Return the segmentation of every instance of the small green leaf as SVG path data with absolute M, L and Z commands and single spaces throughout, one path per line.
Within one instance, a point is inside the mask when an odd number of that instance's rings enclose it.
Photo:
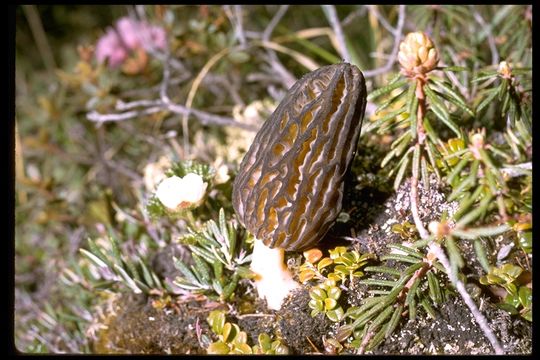
M 403 305 L 399 304 L 395 309 L 391 319 L 389 320 L 387 330 L 386 328 L 385 334 L 385 338 L 386 338 L 390 337 L 396 328 L 399 323 L 399 321 L 401 318 L 401 314 L 403 310 Z
M 309 308 L 319 311 L 316 313 L 323 311 L 324 305 L 323 301 L 321 300 L 311 299 L 308 304 Z
M 261 348 L 264 349 L 269 349 L 271 345 L 271 339 L 269 335 L 265 333 L 261 333 L 258 337 L 258 342 Z
M 408 255 L 409 255 L 418 259 L 423 259 L 423 255 L 420 253 L 415 249 L 399 244 L 389 244 L 388 247 L 390 247 L 392 249 L 398 250 L 404 252 Z
M 100 260 L 108 266 L 106 267 L 112 267 L 112 263 L 109 261 L 107 257 L 101 250 L 93 240 L 89 239 L 88 238 L 88 243 L 90 250 L 91 253 Z
M 436 277 L 431 270 L 427 274 L 429 293 L 430 298 L 436 303 L 440 303 L 442 300 L 441 290 L 439 284 L 437 277 Z
M 108 264 L 103 261 L 102 260 L 101 258 L 86 250 L 81 248 L 79 251 L 93 263 L 97 266 L 101 268 L 107 268 L 109 267 Z
M 533 321 L 532 312 L 532 308 L 525 309 L 521 314 L 522 317 L 528 321 L 531 322 Z
M 491 89 L 485 93 L 486 97 L 482 100 L 476 108 L 476 112 L 477 114 L 488 105 L 492 103 L 492 102 L 498 94 L 497 89 Z
M 143 273 L 143 277 L 145 281 L 148 286 L 153 287 L 157 285 L 158 284 L 154 284 L 153 278 L 150 273 L 150 272 L 142 260 L 139 257 L 138 261 L 139 265 L 141 268 Z
M 414 302 L 414 298 L 416 295 L 416 290 L 418 287 L 420 283 L 420 279 L 419 278 L 415 279 L 415 280 L 407 293 L 406 299 L 405 301 L 405 305 L 410 305 Z
M 421 298 L 420 304 L 431 318 L 434 319 L 436 319 L 436 313 L 435 311 L 429 303 L 427 299 L 424 297 Z
M 522 232 L 518 232 L 518 236 L 519 244 L 523 249 L 526 253 L 531 253 L 532 249 L 532 231 L 524 231 Z
M 328 297 L 333 299 L 338 300 L 340 297 L 341 293 L 341 289 L 340 289 L 337 287 L 332 287 L 328 290 L 327 295 Z
M 247 340 L 247 334 L 243 331 L 239 331 L 239 327 L 237 327 L 238 333 L 234 339 L 233 344 L 238 347 L 239 346 L 243 345 L 241 344 L 246 344 Z
M 416 312 L 417 308 L 416 301 L 415 297 L 413 296 L 410 301 L 408 305 L 409 305 L 409 319 L 412 321 L 414 321 L 416 317 Z
M 454 104 L 466 112 L 472 117 L 475 116 L 474 112 L 469 108 L 464 99 L 462 95 L 457 92 L 450 84 L 444 81 L 430 80 L 430 82 L 434 83 L 441 88 L 443 94 L 447 94 L 448 96 L 446 99 Z
M 473 78 L 472 82 L 477 82 L 487 80 L 495 77 L 498 76 L 498 72 L 496 71 L 485 71 L 487 72 L 482 72 L 477 75 L 477 76 Z
M 455 72 L 459 72 L 468 71 L 469 69 L 465 67 L 459 66 L 449 66 L 447 67 L 442 67 L 438 69 L 447 72 L 445 71 Z
M 114 268 L 118 274 L 122 277 L 124 281 L 133 292 L 137 294 L 142 293 L 142 290 L 138 287 L 133 279 L 128 274 L 124 269 L 117 264 L 114 264 Z
M 373 121 L 367 122 L 364 126 L 362 130 L 362 132 L 368 132 L 374 130 L 372 129 L 377 129 L 380 134 L 382 125 L 388 121 L 393 119 L 399 115 L 400 115 L 406 111 L 406 108 L 401 108 L 394 111 L 389 112 L 383 116 Z
M 181 260 L 173 256 L 173 263 L 176 268 L 182 273 L 187 280 L 195 284 L 200 284 L 199 280 L 196 277 L 189 268 L 185 265 L 183 263 Z
M 408 79 L 403 79 L 401 80 L 371 92 L 367 97 L 367 101 L 371 101 L 376 98 L 382 95 L 390 92 L 393 90 L 403 86 L 408 83 Z
M 327 298 L 325 299 L 324 300 L 324 309 L 328 311 L 333 309 L 337 306 L 337 302 L 335 299 L 331 298 Z
M 222 340 L 226 343 L 232 342 L 236 336 L 238 332 L 238 327 L 236 324 L 232 324 L 228 322 L 224 324 L 222 332 Z
M 220 341 L 210 344 L 210 345 L 207 350 L 208 355 L 209 354 L 229 354 L 229 348 L 224 342 Z
M 210 282 L 211 275 L 210 274 L 210 268 L 204 260 L 200 257 L 194 253 L 192 255 L 193 262 L 194 260 L 194 265 L 195 265 L 193 269 L 198 273 L 196 274 L 201 275 L 197 277 L 200 278 L 201 282 L 206 284 Z
M 257 274 L 248 268 L 243 266 L 239 266 L 236 268 L 236 272 L 241 278 L 246 279 L 252 279 L 256 277 L 257 275 Z
M 232 353 L 237 354 L 253 354 L 253 350 L 252 349 L 249 345 L 245 343 L 242 343 L 235 346 Z
M 328 297 L 325 291 L 319 287 L 313 287 L 309 292 L 311 298 L 317 300 L 321 300 L 321 301 Z
M 221 295 L 222 299 L 225 300 L 230 299 L 233 293 L 237 286 L 239 278 L 239 274 L 234 274 L 231 281 L 226 285 L 223 287 L 223 291 Z
M 489 262 L 487 258 L 486 252 L 481 240 L 479 239 L 475 241 L 474 242 L 474 247 L 476 255 L 476 256 L 484 271 L 489 272 L 490 268 L 490 266 Z
M 520 312 L 516 309 L 516 307 L 508 303 L 501 303 L 496 305 L 499 308 L 508 312 L 512 315 L 516 315 Z
M 322 259 L 321 259 L 317 265 L 319 272 L 324 268 L 332 264 L 333 262 L 334 261 L 330 258 L 326 257 Z
M 467 230 L 459 230 L 453 231 L 453 234 L 459 237 L 466 239 L 476 239 L 483 236 L 487 237 L 491 236 L 495 236 L 503 233 L 511 229 L 509 226 L 505 224 L 497 226 L 489 227 L 468 228 Z
M 433 90 L 431 90 L 429 86 L 425 86 L 424 89 L 428 99 L 431 106 L 431 109 L 436 116 L 448 127 L 455 133 L 457 137 L 461 138 L 462 136 L 461 132 L 458 126 L 451 120 L 447 109 L 443 102 L 439 100 Z
M 223 311 L 217 310 L 213 310 L 209 315 L 207 319 L 208 322 L 212 330 L 215 334 L 221 334 L 223 330 L 223 327 L 225 323 L 225 315 Z
M 402 181 L 409 164 L 410 160 L 410 152 L 409 152 L 405 154 L 403 158 L 404 160 L 401 164 L 398 171 L 393 184 L 395 190 L 397 191 Z
M 383 255 L 380 260 L 395 260 L 408 263 L 414 264 L 418 264 L 419 260 L 408 255 L 394 254 L 386 254 L 388 255 Z M 420 267 L 423 265 L 419 263 Z
M 532 306 L 532 290 L 525 286 L 521 286 L 518 291 L 519 301 L 524 308 Z
M 344 311 L 341 306 L 337 308 L 326 312 L 327 317 L 332 321 L 334 322 L 338 322 L 342 320 L 344 317 Z

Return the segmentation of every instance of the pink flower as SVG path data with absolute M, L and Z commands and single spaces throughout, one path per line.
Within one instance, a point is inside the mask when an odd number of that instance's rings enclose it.
M 116 26 L 117 30 L 125 44 L 131 50 L 139 46 L 141 42 L 140 39 L 141 28 L 141 23 L 138 22 L 128 17 L 124 17 L 117 21 Z
M 148 28 L 148 33 L 150 38 L 150 42 L 154 47 L 162 49 L 165 49 L 167 44 L 166 43 L 166 33 L 164 29 L 158 26 L 150 26 L 149 30 Z
M 129 52 L 141 47 L 147 50 L 157 48 L 164 49 L 166 46 L 166 32 L 162 27 L 150 25 L 143 21 L 134 20 L 128 17 L 123 17 L 116 22 L 116 31 L 110 27 L 106 33 L 98 41 L 96 48 L 96 59 L 101 63 L 108 59 L 110 67 L 114 68 L 123 63 L 129 57 Z
M 114 29 L 109 28 L 106 33 L 98 40 L 95 51 L 96 59 L 101 63 L 105 62 L 108 58 L 108 65 L 113 68 L 117 67 L 124 62 L 124 61 L 128 56 L 127 50 L 123 47 L 119 37 L 116 33 Z

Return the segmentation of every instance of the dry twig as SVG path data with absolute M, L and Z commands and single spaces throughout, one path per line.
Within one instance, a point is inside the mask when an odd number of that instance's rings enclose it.
M 400 5 L 399 8 L 398 22 L 396 28 L 391 32 L 394 38 L 394 43 L 392 51 L 385 65 L 381 67 L 372 70 L 368 70 L 363 72 L 365 78 L 373 77 L 387 72 L 391 69 L 397 58 L 398 53 L 399 49 L 399 45 L 402 35 L 404 25 L 405 21 L 405 5 Z

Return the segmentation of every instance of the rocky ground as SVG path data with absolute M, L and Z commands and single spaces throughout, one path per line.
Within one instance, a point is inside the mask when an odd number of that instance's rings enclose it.
M 117 299 L 106 321 L 107 329 L 100 332 L 99 341 L 94 344 L 95 351 L 102 353 L 153 353 L 204 354 L 197 332 L 210 334 L 206 319 L 210 311 L 221 307 L 228 312 L 227 320 L 237 324 L 248 336 L 248 344 L 255 344 L 260 333 L 267 333 L 279 337 L 294 354 L 332 353 L 332 349 L 323 340 L 332 336 L 338 326 L 321 314 L 315 317 L 310 316 L 308 287 L 304 286 L 291 295 L 278 312 L 268 310 L 264 303 L 255 298 L 248 284 L 239 287 L 239 293 L 246 290 L 246 295 L 229 306 L 203 300 L 174 301 L 162 308 L 156 308 L 154 299 L 143 296 L 125 295 Z M 319 246 L 322 251 L 340 244 L 358 249 L 361 253 L 372 252 L 379 256 L 386 253 L 386 244 L 404 242 L 401 237 L 390 230 L 392 224 L 408 221 L 408 199 L 409 185 L 406 181 L 397 192 L 381 191 L 381 187 L 364 186 L 361 179 L 348 184 L 348 198 L 353 200 L 344 204 L 344 211 L 349 213 L 349 218 L 335 224 Z M 394 334 L 375 349 L 371 354 L 407 354 L 411 355 L 428 354 L 493 354 L 493 349 L 459 296 L 451 296 L 436 311 L 436 320 L 419 311 L 415 321 L 403 321 Z M 532 324 L 497 308 L 489 296 L 481 294 L 476 300 L 508 354 L 529 354 L 532 350 Z M 451 214 L 456 205 L 445 203 L 444 197 L 436 179 L 432 179 L 429 188 L 421 191 L 421 217 L 428 222 L 444 211 Z M 350 290 L 343 298 L 349 305 L 353 305 L 365 295 L 365 286 L 350 286 Z M 168 256 L 158 253 L 155 270 L 168 277 L 174 276 L 174 267 L 166 265 Z M 480 275 L 481 268 L 474 257 L 466 258 L 470 280 L 474 283 Z M 289 254 L 289 264 L 293 269 L 299 265 L 301 258 L 299 254 Z M 464 254 L 474 254 L 464 247 Z M 165 252 L 178 251 L 167 247 Z M 346 348 L 343 353 L 354 351 Z

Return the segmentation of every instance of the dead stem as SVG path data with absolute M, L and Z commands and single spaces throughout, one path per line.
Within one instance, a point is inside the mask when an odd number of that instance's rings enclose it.
M 323 353 L 315 346 L 315 345 L 310 339 L 307 335 L 306 337 L 307 341 L 309 342 L 312 347 L 316 352 L 316 353 L 321 354 Z
M 273 314 L 266 314 L 262 313 L 262 314 L 253 313 L 251 314 L 247 314 L 237 315 L 236 318 L 240 319 L 249 318 L 266 317 L 275 317 L 275 315 Z
M 366 346 L 374 335 L 376 333 L 373 331 L 368 331 L 364 337 L 360 346 L 357 351 L 357 354 L 364 354 Z
M 405 285 L 397 297 L 398 301 L 403 302 L 404 302 L 408 292 L 416 280 L 423 277 L 431 267 L 431 266 L 428 262 L 424 262 L 421 268 L 415 271 L 413 275 Z
M 440 246 L 432 239 L 428 245 L 429 253 L 434 255 L 444 267 L 450 280 L 457 290 L 465 303 L 469 308 L 477 323 L 494 348 L 496 354 L 504 354 L 504 350 L 489 325 L 485 317 L 481 313 L 462 282 L 458 279 L 457 275 L 453 270 L 446 255 Z M 411 213 L 420 236 L 423 240 L 429 239 L 429 234 L 425 228 L 419 216 L 418 197 L 418 171 L 413 170 L 411 179 L 410 198 Z M 421 149 L 421 145 L 425 142 L 425 132 L 423 126 L 423 118 L 425 114 L 426 105 L 423 88 L 425 82 L 425 78 L 418 78 L 416 93 L 419 102 L 417 116 L 418 132 L 417 143 L 415 146 Z

